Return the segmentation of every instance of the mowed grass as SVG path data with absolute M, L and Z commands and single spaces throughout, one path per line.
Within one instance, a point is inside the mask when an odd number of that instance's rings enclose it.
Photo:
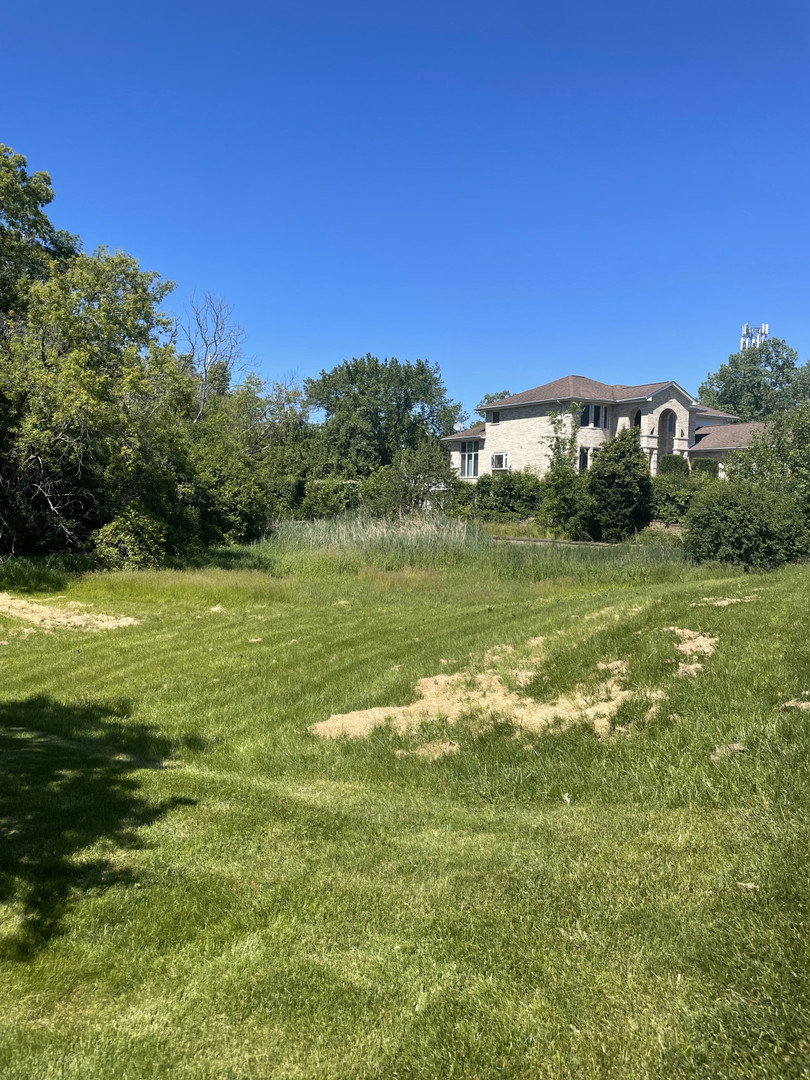
M 4 1078 L 527 1077 L 802 1077 L 810 1075 L 808 775 L 810 712 L 783 704 L 810 690 L 810 569 L 799 567 L 755 577 L 619 551 L 544 553 L 461 539 L 453 555 L 384 537 L 370 544 L 304 529 L 254 549 L 224 552 L 196 570 L 53 577 L 20 573 L 11 594 L 58 607 L 138 617 L 140 625 L 102 632 L 21 633 L 21 623 L 0 615 L 0 908 L 0 1073 Z M 624 702 L 613 721 L 630 732 L 600 739 L 588 723 L 537 735 L 476 717 L 451 729 L 459 751 L 435 761 L 397 755 L 447 731 L 437 717 L 411 736 L 378 727 L 368 739 L 318 740 L 307 728 L 334 713 L 413 702 L 417 679 L 441 672 L 482 671 L 496 645 L 514 647 L 501 663 L 516 666 L 535 637 L 545 637 L 541 662 L 525 692 L 544 702 L 605 678 L 597 663 L 626 659 L 628 686 L 665 696 Z M 680 655 L 672 625 L 719 639 L 701 674 L 676 678 Z M 715 747 L 732 742 L 746 749 L 713 762 Z M 703 597 L 752 599 L 716 608 Z

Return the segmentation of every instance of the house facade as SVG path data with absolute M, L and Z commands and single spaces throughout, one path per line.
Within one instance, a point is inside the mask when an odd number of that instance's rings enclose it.
M 542 476 L 548 470 L 555 421 L 561 412 L 566 415 L 565 424 L 576 426 L 578 464 L 582 472 L 592 465 L 594 453 L 626 426 L 639 428 L 641 447 L 647 456 L 652 474 L 657 475 L 660 456 L 675 454 L 689 458 L 693 447 L 700 445 L 714 426 L 738 427 L 729 423 L 737 417 L 702 405 L 673 381 L 630 386 L 605 384 L 585 377 L 572 375 L 483 406 L 486 420 L 445 438 L 451 452 L 451 463 L 463 479 L 474 480 L 481 475 L 528 468 Z M 700 456 L 707 456 L 709 446 Z

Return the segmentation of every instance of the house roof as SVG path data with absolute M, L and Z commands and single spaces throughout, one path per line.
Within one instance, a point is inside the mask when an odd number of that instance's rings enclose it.
M 733 420 L 739 419 L 736 415 L 716 409 L 702 405 L 700 402 L 696 402 L 694 406 L 691 406 L 700 416 L 726 418 Z
M 486 424 L 482 422 L 469 428 L 452 434 L 447 436 L 443 437 L 442 441 L 464 440 L 466 439 L 485 438 Z
M 765 424 L 761 422 L 744 422 L 746 423 L 728 424 L 697 428 L 695 434 L 698 441 L 689 448 L 689 454 L 723 450 L 731 450 L 747 448 L 752 437 L 765 429 Z
M 672 385 L 678 386 L 673 380 L 633 386 L 605 384 L 586 377 L 575 375 L 569 375 L 543 385 L 502 399 L 481 407 L 489 410 L 513 407 L 526 404 L 554 402 L 563 400 L 623 402 L 647 398 L 658 391 Z

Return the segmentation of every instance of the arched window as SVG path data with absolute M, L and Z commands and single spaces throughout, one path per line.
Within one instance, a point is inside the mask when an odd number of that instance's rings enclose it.
M 640 409 L 636 413 L 633 422 L 633 426 L 639 428 L 641 427 L 642 413 Z

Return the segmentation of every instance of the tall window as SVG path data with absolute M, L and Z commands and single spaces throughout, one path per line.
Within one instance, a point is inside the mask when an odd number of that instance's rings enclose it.
M 593 405 L 593 423 L 595 427 L 601 427 L 601 405 Z
M 588 449 L 585 447 L 581 447 L 579 453 L 579 471 L 584 473 L 588 468 Z
M 589 426 L 590 422 L 590 405 L 585 405 L 582 409 L 580 420 L 580 426 Z
M 640 408 L 636 413 L 634 418 L 633 425 L 635 427 L 641 427 L 642 414 Z
M 603 428 L 609 428 L 608 406 L 603 406 L 602 415 L 602 424 Z
M 676 418 L 674 412 L 670 412 L 668 417 L 667 426 L 668 434 L 675 435 Z
M 479 444 L 477 440 L 471 441 L 462 441 L 461 446 L 460 475 L 464 478 L 477 478 L 478 474 L 478 456 Z

